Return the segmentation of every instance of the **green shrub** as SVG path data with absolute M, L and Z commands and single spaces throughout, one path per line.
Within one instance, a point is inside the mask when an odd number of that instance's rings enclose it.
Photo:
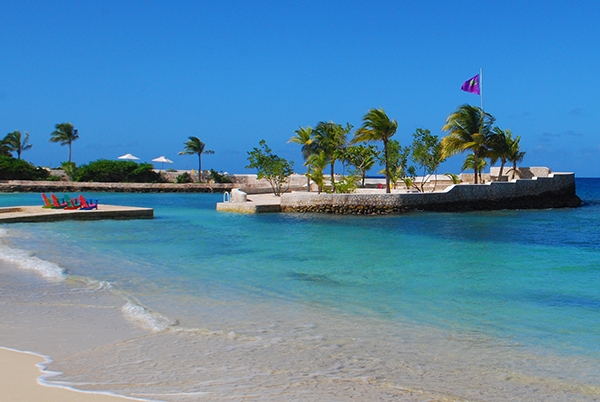
M 78 169 L 75 163 L 73 162 L 62 162 L 61 166 L 63 170 L 69 179 L 69 180 L 73 180 L 78 171 Z
M 341 178 L 341 179 L 334 183 L 334 193 L 354 193 L 358 185 L 357 183 L 359 179 L 357 176 L 352 175 L 346 176 Z
M 81 166 L 75 174 L 75 181 L 84 182 L 138 182 L 147 183 L 160 181 L 160 177 L 158 173 L 154 172 L 154 168 L 152 164 L 144 163 L 140 164 L 130 161 L 116 161 L 101 159 Z
M 231 183 L 231 180 L 227 177 L 222 174 L 219 173 L 212 169 L 210 171 L 211 179 L 216 183 Z
M 163 182 L 167 181 L 162 178 L 161 174 L 154 171 L 154 165 L 147 163 L 140 163 L 137 167 L 133 172 L 130 177 L 127 181 L 143 183 Z
M 192 183 L 193 181 L 192 177 L 186 172 L 184 172 L 176 177 L 176 182 L 179 183 Z
M 35 166 L 23 160 L 16 159 L 9 156 L 0 155 L 0 180 L 45 180 L 50 176 L 50 172 L 43 168 Z

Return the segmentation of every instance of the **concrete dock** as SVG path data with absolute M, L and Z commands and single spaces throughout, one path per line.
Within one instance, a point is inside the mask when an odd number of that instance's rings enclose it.
M 243 202 L 225 202 L 217 203 L 216 207 L 217 211 L 235 212 L 242 213 L 262 213 L 281 212 L 281 197 L 277 197 L 273 194 L 252 194 L 247 196 L 247 201 Z
M 298 192 L 284 193 L 279 198 L 271 194 L 249 194 L 234 188 L 227 201 L 228 192 L 224 194 L 224 202 L 217 204 L 217 211 L 256 213 L 267 212 L 324 213 L 364 215 L 394 214 L 415 211 L 450 212 L 529 209 L 568 208 L 579 207 L 582 202 L 576 193 L 574 173 L 564 172 L 549 173 L 549 168 L 535 167 L 527 170 L 541 174 L 527 179 L 516 179 L 509 181 L 492 181 L 481 184 L 453 184 L 439 192 L 424 192 L 405 190 L 393 190 L 390 194 L 381 189 L 362 189 L 354 193 L 335 193 Z
M 0 224 L 5 223 L 36 222 L 50 222 L 72 220 L 94 220 L 115 219 L 119 220 L 130 219 L 154 219 L 154 210 L 151 208 L 144 208 L 108 205 L 100 204 L 97 210 L 71 210 L 42 208 L 41 206 L 28 206 L 8 207 L 0 208 Z

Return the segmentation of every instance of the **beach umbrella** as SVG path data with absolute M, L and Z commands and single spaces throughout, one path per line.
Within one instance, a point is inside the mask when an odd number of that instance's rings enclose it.
M 164 170 L 164 163 L 173 163 L 173 161 L 172 161 L 167 158 L 163 156 L 161 156 L 152 160 L 154 162 L 158 162 L 162 163 L 162 170 Z
M 118 158 L 118 159 L 127 160 L 139 160 L 140 158 L 134 156 L 130 153 L 128 153 L 119 157 Z

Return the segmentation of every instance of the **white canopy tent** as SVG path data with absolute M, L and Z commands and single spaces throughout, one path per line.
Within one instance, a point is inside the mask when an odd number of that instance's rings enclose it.
M 164 170 L 164 163 L 173 163 L 173 161 L 172 161 L 167 158 L 163 156 L 161 156 L 159 157 L 151 160 L 154 162 L 158 162 L 162 163 L 162 169 L 160 170 Z
M 138 160 L 141 158 L 136 157 L 130 153 L 128 153 L 119 157 L 118 158 L 118 159 L 127 160 Z

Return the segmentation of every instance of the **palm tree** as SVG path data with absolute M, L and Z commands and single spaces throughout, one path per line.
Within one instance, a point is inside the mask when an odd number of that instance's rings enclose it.
M 67 122 L 65 123 L 60 123 L 55 126 L 56 130 L 51 133 L 52 139 L 51 137 L 50 142 L 59 142 L 63 145 L 69 145 L 69 158 L 68 162 L 71 163 L 71 154 L 72 142 L 79 138 L 77 129 L 74 129 L 74 127 L 71 123 Z
M 521 162 L 524 158 L 525 152 L 520 150 L 520 146 L 519 144 L 520 140 L 520 136 L 517 136 L 509 145 L 509 155 L 507 158 L 508 161 L 513 163 L 512 173 L 512 178 L 514 180 L 517 169 L 517 163 Z
M 310 193 L 310 177 L 308 177 L 310 173 L 310 164 L 307 163 L 311 155 L 314 151 L 313 140 L 313 132 L 312 127 L 309 126 L 305 128 L 299 127 L 299 130 L 295 130 L 296 136 L 291 137 L 288 143 L 290 142 L 299 144 L 302 146 L 301 150 L 303 158 L 305 161 L 305 165 L 307 167 L 307 188 Z
M 9 146 L 4 140 L 0 140 L 0 156 L 12 157 L 11 150 L 10 152 Z
M 501 162 L 499 176 L 503 176 L 503 169 L 506 163 L 510 153 L 510 145 L 513 141 L 512 136 L 512 132 L 509 130 L 502 130 L 495 126 L 490 137 L 490 145 L 489 154 L 491 165 L 494 165 L 499 159 Z
M 478 183 L 478 175 L 479 159 L 485 157 L 488 150 L 490 130 L 495 119 L 491 115 L 484 112 L 480 108 L 466 104 L 459 107 L 456 112 L 450 114 L 446 120 L 446 124 L 442 128 L 443 131 L 449 131 L 449 135 L 442 139 L 442 154 L 444 158 L 466 151 L 471 151 L 473 156 L 473 162 L 472 166 L 475 171 L 475 175 L 474 184 Z
M 490 166 L 493 166 L 499 159 L 501 162 L 499 176 L 502 176 L 504 166 L 506 162 L 508 154 L 507 131 L 502 130 L 498 127 L 494 127 L 490 135 L 489 144 L 489 148 L 487 153 L 490 160 Z M 506 130 L 509 132 L 511 130 Z
M 365 182 L 366 172 L 372 168 L 375 164 L 379 155 L 376 147 L 372 145 L 367 146 L 361 145 L 356 146 L 350 146 L 346 148 L 346 156 L 348 163 L 354 167 L 355 171 L 350 174 L 357 174 L 362 178 L 361 187 L 365 187 Z
M 345 128 L 340 125 L 333 122 L 320 122 L 316 127 L 314 131 L 315 135 L 313 140 L 315 144 L 315 152 L 323 151 L 328 159 L 328 162 L 331 166 L 331 182 L 333 187 L 334 181 L 334 165 L 339 153 L 335 152 L 342 149 L 346 146 L 346 134 L 351 131 L 352 127 L 349 123 Z
M 309 126 L 305 128 L 299 126 L 299 130 L 295 130 L 296 136 L 291 137 L 288 143 L 296 143 L 302 145 L 301 151 L 304 160 L 306 161 L 310 156 L 313 152 L 314 147 L 310 147 L 313 143 L 313 128 Z
M 186 155 L 197 154 L 199 159 L 198 180 L 200 181 L 202 169 L 201 168 L 201 158 L 202 154 L 214 154 L 214 151 L 210 150 L 205 150 L 205 144 L 196 137 L 190 136 L 188 141 L 184 143 L 185 147 L 184 151 L 179 152 L 180 155 Z
M 469 154 L 466 158 L 462 167 L 462 171 L 472 169 L 476 170 L 476 175 L 478 175 L 481 181 L 481 175 L 487 165 L 487 162 L 482 158 L 478 159 L 476 163 L 475 159 L 474 154 Z
M 323 171 L 326 166 L 329 162 L 328 158 L 324 151 L 320 151 L 319 153 L 315 153 L 311 154 L 307 162 L 310 166 L 309 173 L 306 175 L 311 179 L 317 184 L 318 188 L 318 194 L 320 194 L 324 187 L 324 182 Z
M 32 146 L 31 144 L 27 144 L 29 137 L 28 131 L 25 133 L 25 137 L 26 138 L 22 139 L 22 135 L 20 131 L 15 131 L 5 135 L 4 142 L 7 146 L 9 151 L 13 152 L 17 151 L 18 159 L 21 159 L 21 153 L 26 150 L 30 149 Z
M 354 138 L 349 142 L 352 144 L 369 141 L 382 141 L 384 146 L 385 165 L 386 177 L 386 192 L 391 194 L 390 183 L 390 176 L 388 152 L 388 143 L 390 139 L 395 133 L 397 129 L 397 124 L 396 120 L 391 120 L 381 108 L 379 109 L 371 109 L 363 118 L 363 126 L 354 133 Z

